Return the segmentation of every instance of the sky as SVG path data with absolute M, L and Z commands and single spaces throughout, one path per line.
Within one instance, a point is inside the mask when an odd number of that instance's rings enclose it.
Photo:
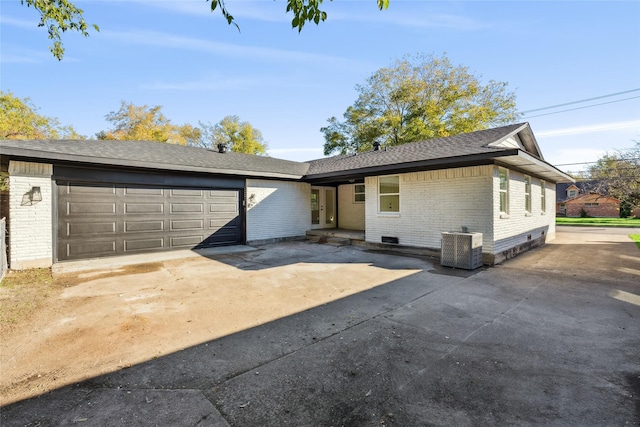
M 38 13 L 17 0 L 0 0 L 0 89 L 31 101 L 43 115 L 57 117 L 62 125 L 71 125 L 88 138 L 111 127 L 104 116 L 119 109 L 121 101 L 150 106 L 158 105 L 174 124 L 218 123 L 225 116 L 236 115 L 261 131 L 272 157 L 301 161 L 322 158 L 323 136 L 320 130 L 333 115 L 339 119 L 358 96 L 356 88 L 377 70 L 408 54 L 446 54 L 453 64 L 465 66 L 485 83 L 494 80 L 508 83 L 508 89 L 517 93 L 517 107 L 534 132 L 545 160 L 566 172 L 577 172 L 607 152 L 629 148 L 640 138 L 640 1 L 421 1 L 391 0 L 388 10 L 378 11 L 375 0 L 335 0 L 322 3 L 328 19 L 319 25 L 307 24 L 300 33 L 290 27 L 291 15 L 285 12 L 286 2 L 279 0 L 227 0 L 227 7 L 241 29 L 229 26 L 218 11 L 210 12 L 210 3 L 200 0 L 99 0 L 74 2 L 83 9 L 86 21 L 101 27 L 87 38 L 71 32 L 63 35 L 65 55 L 61 62 L 51 56 L 46 30 L 37 27 Z

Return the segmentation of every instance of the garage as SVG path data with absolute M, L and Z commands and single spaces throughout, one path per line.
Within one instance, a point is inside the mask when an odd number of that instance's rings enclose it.
M 58 216 L 57 252 L 58 260 L 72 260 L 167 250 L 200 248 L 243 243 L 240 210 L 241 190 L 205 188 L 160 187 L 147 185 L 63 181 L 57 183 L 58 194 L 57 211 Z
M 240 210 L 241 190 L 205 188 L 160 187 L 147 185 L 103 183 L 88 183 L 63 181 L 57 183 L 58 194 L 57 211 L 58 215 L 57 256 L 60 261 L 168 250 L 200 248 L 243 243 Z

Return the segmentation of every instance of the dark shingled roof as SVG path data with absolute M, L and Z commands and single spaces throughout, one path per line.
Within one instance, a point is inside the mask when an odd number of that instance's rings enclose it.
M 220 173 L 233 175 L 298 179 L 302 178 L 308 170 L 309 164 L 260 156 L 229 152 L 223 153 L 208 149 L 145 141 L 65 140 L 1 140 L 0 145 L 0 154 L 31 159 L 40 159 L 152 169 L 191 172 Z
M 526 123 L 521 123 L 502 127 L 435 139 L 389 147 L 376 151 L 372 151 L 356 154 L 342 155 L 310 161 L 310 167 L 306 177 L 310 178 L 340 172 L 356 171 L 371 168 L 378 168 L 386 166 L 404 166 L 408 167 L 413 163 L 475 155 L 492 155 L 502 152 L 514 151 L 514 148 L 490 147 L 489 144 L 502 140 L 528 127 Z

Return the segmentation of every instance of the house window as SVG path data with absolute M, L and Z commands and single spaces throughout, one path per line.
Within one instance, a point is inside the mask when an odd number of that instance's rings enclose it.
M 525 209 L 527 213 L 531 213 L 531 180 L 530 176 L 525 175 L 524 177 L 525 191 Z
M 541 180 L 541 210 L 542 212 L 546 212 L 546 182 L 543 180 Z
M 395 213 L 399 212 L 399 176 L 387 176 L 385 177 L 379 177 L 379 212 L 384 213 Z
M 499 173 L 500 185 L 499 189 L 500 195 L 500 213 L 508 213 L 508 204 L 509 178 L 509 174 L 507 169 L 503 168 L 499 168 Z
M 363 184 L 355 184 L 353 188 L 354 190 L 354 203 L 361 203 L 365 202 L 365 185 Z
M 584 206 L 588 208 L 598 207 L 599 205 L 599 203 L 585 203 Z
M 568 191 L 568 198 L 573 198 L 577 196 L 578 195 L 578 191 L 574 189 Z

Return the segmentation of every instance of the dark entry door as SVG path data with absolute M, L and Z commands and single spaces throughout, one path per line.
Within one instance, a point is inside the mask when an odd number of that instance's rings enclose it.
M 155 186 L 99 183 L 57 182 L 58 192 L 57 260 L 70 260 L 188 248 L 198 248 L 242 243 L 241 190 L 224 190 L 204 188 L 162 187 Z

